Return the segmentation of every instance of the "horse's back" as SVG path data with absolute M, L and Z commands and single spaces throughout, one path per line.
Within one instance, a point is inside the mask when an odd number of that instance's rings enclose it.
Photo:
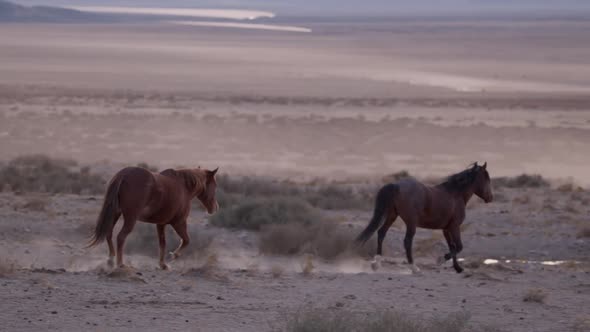
M 443 227 L 452 215 L 454 206 L 452 197 L 436 186 L 428 186 L 413 178 L 407 178 L 396 182 L 399 189 L 399 194 L 395 199 L 396 208 L 401 218 L 405 221 L 410 219 L 415 220 L 419 227 L 438 229 Z
M 153 173 L 146 169 L 138 167 L 126 167 L 117 173 L 114 179 L 118 178 L 121 182 L 119 192 L 119 199 L 122 210 L 126 207 L 140 207 L 146 205 L 158 192 L 157 185 Z

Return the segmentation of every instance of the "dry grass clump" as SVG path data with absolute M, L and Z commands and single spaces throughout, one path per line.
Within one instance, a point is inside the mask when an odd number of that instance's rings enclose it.
M 395 311 L 386 311 L 366 313 L 360 313 L 345 311 L 335 311 L 313 308 L 305 308 L 298 311 L 288 319 L 284 331 L 291 332 L 357 332 L 361 331 L 384 332 L 455 332 L 466 331 L 469 318 L 469 314 L 465 313 L 457 313 L 442 317 L 427 319 L 419 318 Z
M 262 198 L 272 198 L 283 197 L 291 199 L 298 199 L 304 201 L 317 208 L 332 210 L 337 209 L 367 209 L 371 208 L 372 202 L 371 200 L 376 188 L 371 187 L 332 182 L 315 181 L 305 184 L 300 184 L 289 181 L 280 181 L 262 177 L 230 177 L 226 175 L 220 175 L 218 179 L 217 199 L 220 205 L 224 207 L 232 207 L 247 199 Z
M 51 203 L 49 198 L 45 197 L 35 197 L 28 200 L 23 204 L 21 208 L 30 211 L 41 212 L 46 211 L 48 205 Z
M 586 227 L 581 228 L 577 234 L 577 238 L 590 238 L 590 226 L 586 226 Z
M 0 258 L 0 278 L 4 278 L 8 277 L 12 275 L 16 272 L 17 267 L 15 262 L 4 258 Z
M 218 212 L 210 218 L 211 223 L 216 226 L 234 228 L 253 230 L 260 230 L 264 225 L 279 224 L 300 224 L 304 225 L 313 223 L 321 218 L 318 212 L 310 205 L 306 202 L 300 199 L 291 197 L 281 197 L 269 198 L 261 198 L 247 199 L 234 206 L 226 207 Z
M 104 191 L 105 183 L 104 179 L 100 176 L 90 173 L 90 168 L 86 167 L 80 167 L 75 161 L 59 159 L 54 159 L 44 155 L 29 155 L 16 158 L 12 160 L 0 168 L 0 191 L 29 192 L 65 193 L 78 194 L 98 194 Z
M 271 268 L 271 274 L 274 278 L 278 278 L 282 276 L 284 272 L 284 270 L 281 266 L 277 265 L 273 265 Z
M 329 260 L 334 259 L 345 253 L 349 253 L 354 249 L 351 246 L 354 242 L 355 233 L 348 229 L 327 221 L 322 221 L 312 224 L 305 225 L 297 224 L 271 225 L 264 228 L 260 234 L 259 245 L 260 252 L 272 255 L 286 255 L 309 254 L 314 255 Z
M 551 184 L 540 175 L 536 174 L 531 175 L 527 174 L 523 174 L 515 177 L 499 177 L 492 180 L 493 187 L 523 188 L 536 188 L 547 187 Z
M 537 288 L 532 288 L 527 291 L 523 297 L 523 301 L 525 302 L 529 302 L 544 303 L 545 300 L 547 296 L 547 294 L 544 290 Z
M 585 316 L 587 317 L 578 317 L 576 318 L 572 327 L 572 331 L 577 332 L 590 331 L 590 316 Z

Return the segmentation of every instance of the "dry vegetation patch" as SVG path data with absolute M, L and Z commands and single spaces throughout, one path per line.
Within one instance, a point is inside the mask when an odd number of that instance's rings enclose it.
M 578 238 L 590 238 L 590 226 L 585 226 L 587 227 L 582 227 L 579 231 L 577 235 Z
M 547 298 L 547 294 L 543 289 L 537 288 L 534 288 L 530 289 L 524 294 L 523 299 L 524 302 L 529 302 L 544 303 L 546 298 Z
M 437 317 L 429 319 L 420 318 L 395 311 L 382 311 L 367 313 L 361 313 L 345 311 L 336 311 L 313 308 L 304 308 L 291 316 L 287 321 L 285 331 L 290 332 L 355 332 L 362 331 L 385 332 L 453 332 L 468 331 L 469 314 L 465 313 L 459 313 L 451 314 L 445 317 Z
M 531 175 L 527 174 L 523 174 L 513 177 L 499 177 L 492 180 L 493 187 L 523 188 L 534 188 L 549 187 L 550 183 L 540 175 L 536 174 Z
M 12 275 L 16 272 L 17 268 L 16 263 L 7 259 L 3 258 L 0 258 L 0 278 L 4 278 L 8 277 Z
M 211 217 L 210 221 L 214 226 L 254 230 L 260 230 L 263 226 L 275 224 L 294 224 L 309 225 L 321 219 L 321 215 L 308 203 L 298 198 L 282 197 L 273 198 L 270 197 L 266 198 L 261 198 L 247 199 L 234 206 L 226 207 Z
M 16 158 L 10 161 L 6 164 L 0 166 L 0 191 L 27 192 L 67 193 L 76 194 L 98 194 L 104 192 L 105 182 L 101 176 L 90 173 L 90 167 L 81 167 L 73 160 L 56 159 L 43 155 L 29 155 Z
M 372 198 L 377 189 L 374 185 L 364 184 L 351 184 L 332 182 L 315 181 L 304 184 L 287 181 L 280 181 L 262 177 L 232 177 L 225 175 L 220 175 L 217 180 L 218 184 L 217 197 L 219 204 L 224 207 L 231 207 L 241 204 L 244 200 L 282 197 L 290 199 L 304 201 L 317 208 L 329 210 L 338 210 L 342 209 L 353 210 L 359 210 L 370 209 L 372 204 Z
M 259 245 L 259 250 L 263 253 L 273 255 L 284 255 L 311 254 L 329 260 L 334 259 L 344 254 L 351 253 L 358 253 L 361 249 L 352 246 L 356 234 L 351 230 L 337 225 L 328 221 L 323 221 L 308 225 L 289 224 L 279 225 L 271 225 L 264 228 L 260 234 Z

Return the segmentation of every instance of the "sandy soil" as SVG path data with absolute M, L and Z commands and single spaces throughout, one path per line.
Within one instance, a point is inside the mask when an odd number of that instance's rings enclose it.
M 567 331 L 589 319 L 586 304 L 590 289 L 590 267 L 587 255 L 590 245 L 587 238 L 577 238 L 578 233 L 587 223 L 589 192 L 565 193 L 552 189 L 502 190 L 497 193 L 498 201 L 490 205 L 474 202 L 470 207 L 463 234 L 465 249 L 462 255 L 467 272 L 457 275 L 449 264 L 438 266 L 434 260 L 446 251 L 442 234 L 427 230 L 419 230 L 414 247 L 421 273 L 414 275 L 403 261 L 402 243 L 403 229 L 401 221 L 396 223 L 386 239 L 385 258 L 377 270 L 372 269 L 370 259 L 350 255 L 330 262 L 308 256 L 278 257 L 260 255 L 257 250 L 258 234 L 244 231 L 230 231 L 209 226 L 202 211 L 194 209 L 190 224 L 193 234 L 198 234 L 190 255 L 171 263 L 171 271 L 156 270 L 157 242 L 147 241 L 141 234 L 155 232 L 152 225 L 140 224 L 130 238 L 128 259 L 134 269 L 111 271 L 106 266 L 106 245 L 90 250 L 82 249 L 101 202 L 100 197 L 67 195 L 0 195 L 0 247 L 4 256 L 3 264 L 15 263 L 15 269 L 0 280 L 4 308 L 0 314 L 3 322 L 14 330 L 89 330 L 193 329 L 207 331 L 257 331 L 283 328 L 284 319 L 294 312 L 308 306 L 365 312 L 389 308 L 426 317 L 466 311 L 472 315 L 471 322 L 475 326 L 490 326 L 507 331 Z M 328 213 L 336 223 L 360 231 L 369 218 L 369 211 L 337 211 Z M 541 289 L 547 297 L 544 303 L 523 302 L 523 298 L 530 289 Z M 308 258 L 314 267 L 309 274 L 302 273 Z M 484 259 L 497 259 L 499 264 L 484 265 Z
M 442 235 L 421 229 L 414 244 L 421 274 L 412 274 L 402 259 L 402 223 L 398 221 L 386 239 L 386 258 L 375 271 L 369 257 L 349 256 L 329 263 L 314 257 L 271 257 L 258 254 L 258 234 L 213 228 L 199 209 L 192 212 L 190 232 L 196 236 L 190 255 L 171 263 L 171 271 L 156 270 L 156 245 L 141 235 L 154 231 L 141 224 L 131 236 L 128 255 L 132 271 L 112 271 L 106 268 L 105 248 L 82 250 L 101 203 L 102 197 L 0 193 L 0 321 L 12 331 L 49 330 L 148 330 L 261 331 L 283 328 L 285 319 L 300 308 L 309 306 L 366 312 L 389 307 L 423 317 L 468 311 L 474 326 L 492 326 L 505 331 L 589 331 L 590 243 L 583 230 L 589 226 L 589 191 L 555 189 L 568 181 L 588 188 L 590 125 L 588 22 L 581 21 L 544 20 L 529 22 L 412 21 L 337 23 L 286 19 L 281 23 L 312 28 L 312 33 L 255 32 L 168 25 L 3 25 L 0 39 L 0 163 L 23 154 L 40 153 L 77 160 L 108 178 L 121 166 L 145 161 L 160 167 L 189 166 L 218 166 L 228 174 L 261 174 L 297 181 L 319 177 L 340 180 L 377 179 L 405 168 L 419 177 L 440 176 L 461 170 L 470 162 L 488 160 L 491 176 L 539 173 L 553 181 L 553 189 L 497 189 L 494 204 L 470 203 L 464 234 L 466 274 L 457 275 L 449 265 L 437 266 L 434 260 L 446 251 Z M 371 217 L 368 211 L 323 211 L 339 225 L 359 231 Z M 547 296 L 544 303 L 522 301 L 530 289 L 541 289 Z M 314 267 L 309 275 L 301 272 L 310 261 Z M 484 265 L 486 259 L 498 260 L 497 264 Z

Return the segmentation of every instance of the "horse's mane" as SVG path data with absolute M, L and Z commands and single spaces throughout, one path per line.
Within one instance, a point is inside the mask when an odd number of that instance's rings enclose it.
M 184 183 L 188 190 L 191 191 L 195 190 L 195 187 L 200 183 L 202 184 L 203 180 L 201 177 L 203 172 L 196 172 L 195 170 L 185 169 L 176 169 L 178 170 L 171 169 L 167 169 L 159 173 L 170 177 L 175 177 L 181 179 Z
M 458 192 L 462 191 L 466 189 L 471 185 L 472 185 L 476 178 L 478 166 L 474 163 L 464 170 L 458 173 L 452 175 L 448 177 L 446 181 L 440 184 L 443 188 L 450 192 Z

